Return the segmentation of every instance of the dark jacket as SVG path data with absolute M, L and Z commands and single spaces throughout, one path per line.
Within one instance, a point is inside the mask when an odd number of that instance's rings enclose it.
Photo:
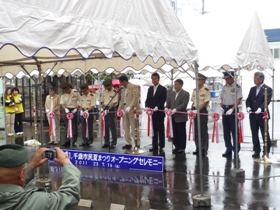
M 264 92 L 265 94 L 265 88 L 267 88 L 267 105 L 269 105 L 271 101 L 272 95 L 273 90 L 268 86 L 264 84 L 261 88 L 257 96 L 256 97 L 256 92 L 257 86 L 252 87 L 250 90 L 248 97 L 246 101 L 246 107 L 250 107 L 252 112 L 258 111 L 256 110 L 259 108 L 261 108 L 262 112 L 264 112 L 264 106 L 265 97 Z M 252 114 L 254 113 L 250 114 L 250 118 L 254 117 L 259 120 L 261 120 L 263 119 L 263 115 L 261 114 Z M 268 115 L 269 118 L 269 112 L 267 109 Z
M 146 100 L 145 103 L 145 107 L 151 108 L 153 109 L 157 106 L 159 110 L 164 110 L 164 105 L 166 101 L 166 88 L 159 84 L 159 85 L 156 91 L 155 95 L 153 95 L 154 87 L 154 86 L 149 87 Z M 153 113 L 153 117 L 159 118 L 163 118 L 165 117 L 165 113 L 161 111 L 157 111 Z

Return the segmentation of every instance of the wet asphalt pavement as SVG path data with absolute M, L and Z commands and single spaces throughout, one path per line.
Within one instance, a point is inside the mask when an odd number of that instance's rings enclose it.
M 83 166 L 78 166 L 82 173 L 81 186 L 81 198 L 92 200 L 94 205 L 94 209 L 98 209 L 103 210 L 110 209 L 110 204 L 113 203 L 125 205 L 127 210 L 142 209 L 171 209 L 175 210 L 188 209 L 223 209 L 227 210 L 246 209 L 280 209 L 279 195 L 280 191 L 280 164 L 262 164 L 255 162 L 252 158 L 252 147 L 248 117 L 244 121 L 244 142 L 241 146 L 241 150 L 237 160 L 240 167 L 245 170 L 245 178 L 232 178 L 230 175 L 231 169 L 235 167 L 236 161 L 235 157 L 229 158 L 224 158 L 221 156 L 225 149 L 222 134 L 222 130 L 221 121 L 219 121 L 220 143 L 210 143 L 208 155 L 202 159 L 203 172 L 201 177 L 199 170 L 199 164 L 198 157 L 192 154 L 195 149 L 194 141 L 187 141 L 186 155 L 172 155 L 172 142 L 166 139 L 166 145 L 164 157 L 165 163 L 165 173 L 132 171 L 116 169 L 99 168 Z M 51 162 L 49 164 L 49 175 L 52 180 L 52 190 L 57 190 L 61 183 L 61 167 Z M 196 208 L 192 206 L 192 196 L 200 193 L 203 188 L 203 193 L 211 195 L 211 206 Z M 142 149 L 148 150 L 151 145 L 151 138 L 146 135 L 146 127 L 144 119 L 142 123 L 141 144 Z M 28 125 L 25 129 L 25 136 L 22 138 L 9 138 L 7 142 L 17 143 L 21 144 L 23 140 L 33 139 L 32 129 Z M 275 103 L 275 127 L 274 138 L 280 137 L 280 132 L 277 128 L 279 112 L 280 104 Z M 93 146 L 86 150 L 101 151 L 107 152 L 109 150 L 101 149 L 100 139 L 96 136 Z M 117 148 L 112 152 L 121 153 L 125 153 L 120 149 L 125 143 L 124 138 L 119 138 Z M 280 154 L 279 146 L 273 146 L 271 157 L 276 154 Z M 210 138 L 212 133 L 212 125 L 210 121 L 209 126 L 209 131 Z M 29 147 L 31 157 L 36 148 Z M 47 131 L 44 135 L 45 142 L 48 142 Z M 148 152 L 145 155 L 159 155 Z M 78 206 L 74 209 L 87 209 Z M 82 149 L 78 147 L 70 149 Z M 214 108 L 213 111 L 219 110 Z

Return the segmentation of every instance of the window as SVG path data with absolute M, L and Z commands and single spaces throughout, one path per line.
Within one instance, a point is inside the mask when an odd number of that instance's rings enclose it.
M 274 49 L 274 58 L 280 58 L 280 49 L 279 48 L 275 48 L 277 49 Z

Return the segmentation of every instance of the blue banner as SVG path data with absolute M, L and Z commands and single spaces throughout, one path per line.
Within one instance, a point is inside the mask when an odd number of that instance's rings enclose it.
M 93 169 L 92 167 L 78 166 L 77 166 L 81 172 L 81 179 L 84 180 L 90 180 L 104 182 L 117 183 L 137 185 L 147 186 L 151 186 L 164 187 L 164 182 L 163 175 L 162 173 L 152 172 L 148 172 L 142 171 L 140 174 L 139 171 L 130 171 L 128 174 L 126 170 L 113 169 L 109 168 L 97 168 Z M 60 176 L 62 172 L 63 168 L 62 166 L 54 162 L 49 162 L 49 173 L 51 177 L 53 177 Z
M 136 170 L 163 172 L 164 166 L 164 162 L 163 157 L 157 156 L 147 156 L 127 154 L 108 153 L 100 152 L 85 151 L 73 150 L 64 150 L 63 151 L 68 153 L 68 156 L 73 164 L 78 165 L 98 167 L 119 169 Z

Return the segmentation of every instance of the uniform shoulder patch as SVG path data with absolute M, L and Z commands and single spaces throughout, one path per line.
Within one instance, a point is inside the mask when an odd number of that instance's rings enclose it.
M 204 89 L 207 91 L 209 91 L 209 89 L 207 88 Z
M 92 94 L 90 94 L 90 96 L 95 96 Z
M 236 83 L 236 87 L 240 88 L 241 86 L 237 84 Z

